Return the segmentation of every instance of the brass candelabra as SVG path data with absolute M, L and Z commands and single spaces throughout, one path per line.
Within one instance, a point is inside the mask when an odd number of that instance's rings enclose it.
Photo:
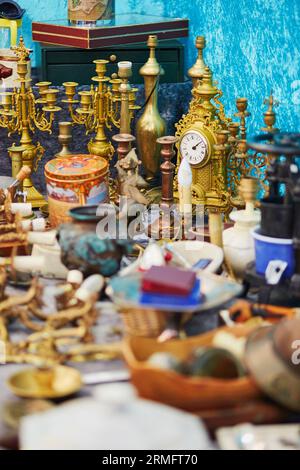
M 119 129 L 121 134 L 129 134 L 132 120 L 134 115 L 134 111 L 140 108 L 136 104 L 136 95 L 137 89 L 131 87 L 129 80 L 132 75 L 132 62 L 118 62 L 118 75 L 115 74 L 111 77 L 106 76 L 109 61 L 100 59 L 94 61 L 97 75 L 91 79 L 97 86 L 92 85 L 89 91 L 79 91 L 80 101 L 75 99 L 76 89 L 78 85 L 76 82 L 67 82 L 63 84 L 65 88 L 66 98 L 63 102 L 67 103 L 72 121 L 77 124 L 85 126 L 87 133 L 97 132 L 95 136 L 88 144 L 88 149 L 91 154 L 97 155 L 108 159 L 112 157 L 114 149 L 106 134 L 106 129 L 111 130 L 113 126 Z M 115 61 L 115 56 L 112 56 L 111 61 Z M 79 107 L 73 108 L 79 103 Z
M 28 71 L 29 58 L 31 51 L 25 47 L 23 38 L 21 36 L 19 46 L 12 47 L 18 59 L 17 66 L 18 80 L 20 84 L 20 88 L 7 92 L 0 93 L 0 127 L 7 129 L 9 136 L 17 132 L 20 136 L 20 144 L 17 148 L 20 152 L 20 164 L 12 167 L 12 176 L 16 176 L 21 166 L 26 165 L 30 167 L 31 171 L 36 171 L 39 163 L 44 153 L 44 150 L 40 143 L 34 144 L 32 140 L 31 134 L 36 128 L 43 132 L 48 132 L 50 135 L 55 114 L 62 108 L 56 106 L 56 102 L 58 90 L 50 89 L 51 82 L 46 82 L 36 83 L 39 90 L 39 98 L 35 98 L 33 91 L 30 85 L 31 80 L 26 78 Z M 34 186 L 31 177 L 29 176 L 23 181 L 23 189 L 27 194 L 27 200 L 32 203 L 32 207 L 40 207 L 46 203 L 43 197 Z M 13 147 L 10 150 L 11 156 Z
M 232 202 L 234 206 L 239 207 L 245 205 L 241 197 L 238 189 L 243 178 L 256 178 L 260 183 L 260 189 L 266 193 L 268 192 L 268 185 L 266 175 L 266 170 L 270 155 L 263 154 L 249 150 L 247 143 L 247 130 L 246 119 L 251 115 L 248 111 L 248 102 L 246 98 L 239 98 L 236 103 L 238 111 L 235 116 L 239 117 L 241 123 L 232 123 L 229 127 L 230 136 L 228 140 L 230 144 L 230 150 L 228 158 L 228 163 L 229 185 L 232 196 Z M 265 126 L 261 128 L 262 131 L 273 135 L 279 131 L 275 126 L 276 120 L 276 114 L 273 108 L 279 104 L 275 102 L 272 92 L 269 98 L 264 101 L 264 104 L 268 106 L 267 110 L 264 113 L 264 122 Z

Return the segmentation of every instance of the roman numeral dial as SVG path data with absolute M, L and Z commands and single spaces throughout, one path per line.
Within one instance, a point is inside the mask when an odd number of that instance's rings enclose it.
M 190 131 L 185 134 L 182 139 L 180 143 L 180 151 L 182 158 L 186 158 L 191 165 L 198 165 L 206 158 L 208 151 L 208 144 L 206 139 L 200 132 L 194 131 Z

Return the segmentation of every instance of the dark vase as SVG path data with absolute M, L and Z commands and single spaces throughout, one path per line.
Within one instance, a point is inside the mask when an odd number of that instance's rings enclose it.
M 80 270 L 86 277 L 93 274 L 101 274 L 106 277 L 110 277 L 119 271 L 122 257 L 131 253 L 132 249 L 132 242 L 124 239 L 117 239 L 106 237 L 101 237 L 97 231 L 97 225 L 103 218 L 103 216 L 97 216 L 97 210 L 98 206 L 80 206 L 69 211 L 72 218 L 72 223 L 62 224 L 58 229 L 58 241 L 61 248 L 62 255 L 61 256 L 62 262 L 69 270 L 76 269 Z M 109 210 L 115 211 L 111 205 Z

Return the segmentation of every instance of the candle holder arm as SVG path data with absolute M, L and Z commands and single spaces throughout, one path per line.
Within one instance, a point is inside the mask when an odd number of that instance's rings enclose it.
M 33 167 L 34 171 L 37 171 L 39 163 L 42 159 L 44 155 L 45 151 L 45 150 L 40 143 L 41 142 L 38 142 L 36 147 L 35 152 L 33 163 Z
M 120 116 L 120 98 L 115 97 L 112 92 L 108 92 L 107 95 L 107 108 L 108 110 L 106 114 L 106 127 L 110 130 L 112 129 L 112 125 L 117 128 L 120 128 L 120 118 L 117 117 Z
M 69 104 L 68 110 L 69 108 L 69 113 L 73 123 L 79 125 L 84 125 L 86 124 L 87 116 L 83 114 L 79 114 L 75 112 L 72 104 Z

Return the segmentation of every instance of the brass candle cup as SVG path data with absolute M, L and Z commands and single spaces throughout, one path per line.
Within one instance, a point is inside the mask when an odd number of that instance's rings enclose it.
M 216 132 L 217 142 L 218 145 L 222 145 L 222 146 L 228 143 L 228 139 L 229 139 L 230 132 L 225 130 L 221 130 Z
M 122 80 L 118 78 L 112 78 L 114 79 L 110 80 L 111 88 L 111 90 L 115 98 L 116 99 L 120 98 L 120 86 L 122 82 Z
M 233 122 L 229 124 L 228 129 L 230 133 L 229 141 L 236 141 L 239 133 L 240 127 L 239 123 Z
M 27 62 L 23 61 L 21 61 L 17 63 L 17 73 L 19 74 L 20 78 L 21 79 L 25 79 L 26 76 L 28 71 L 28 67 Z
M 98 78 L 104 78 L 105 72 L 106 74 L 107 65 L 109 62 L 108 60 L 100 59 L 96 59 L 98 60 L 94 60 L 93 63 L 96 64 L 96 71 Z M 96 76 L 95 78 L 97 78 Z
M 78 83 L 76 82 L 64 82 L 63 85 L 65 88 L 65 92 L 67 99 L 62 101 L 72 103 L 78 102 L 78 101 L 73 99 L 75 94 L 76 94 L 76 88 L 78 85 Z
M 49 108 L 53 108 L 54 109 L 56 104 L 57 98 L 57 94 L 58 96 L 59 91 L 54 89 L 50 89 L 46 91 L 45 97 L 46 101 Z
M 91 105 L 92 101 L 92 93 L 89 91 L 81 91 L 80 93 L 79 91 L 80 100 L 80 104 L 82 111 L 86 112 L 90 110 Z
M 132 110 L 138 110 L 142 108 L 140 106 L 135 104 L 136 102 L 136 95 L 138 91 L 138 88 L 131 88 L 130 92 L 129 93 L 129 109 Z
M 72 135 L 72 123 L 70 122 L 59 122 L 59 136 L 64 137 L 71 137 Z
M 238 98 L 236 101 L 236 106 L 239 112 L 242 113 L 246 111 L 248 106 L 248 99 L 246 98 Z
M 5 106 L 9 106 L 9 108 L 12 104 L 12 100 L 13 94 L 12 92 L 2 92 L 1 91 L 0 96 L 1 105 Z
M 40 82 L 36 83 L 37 88 L 38 86 L 39 94 L 43 94 L 44 92 L 48 91 L 49 87 L 51 84 L 51 82 L 43 81 L 45 82 Z

